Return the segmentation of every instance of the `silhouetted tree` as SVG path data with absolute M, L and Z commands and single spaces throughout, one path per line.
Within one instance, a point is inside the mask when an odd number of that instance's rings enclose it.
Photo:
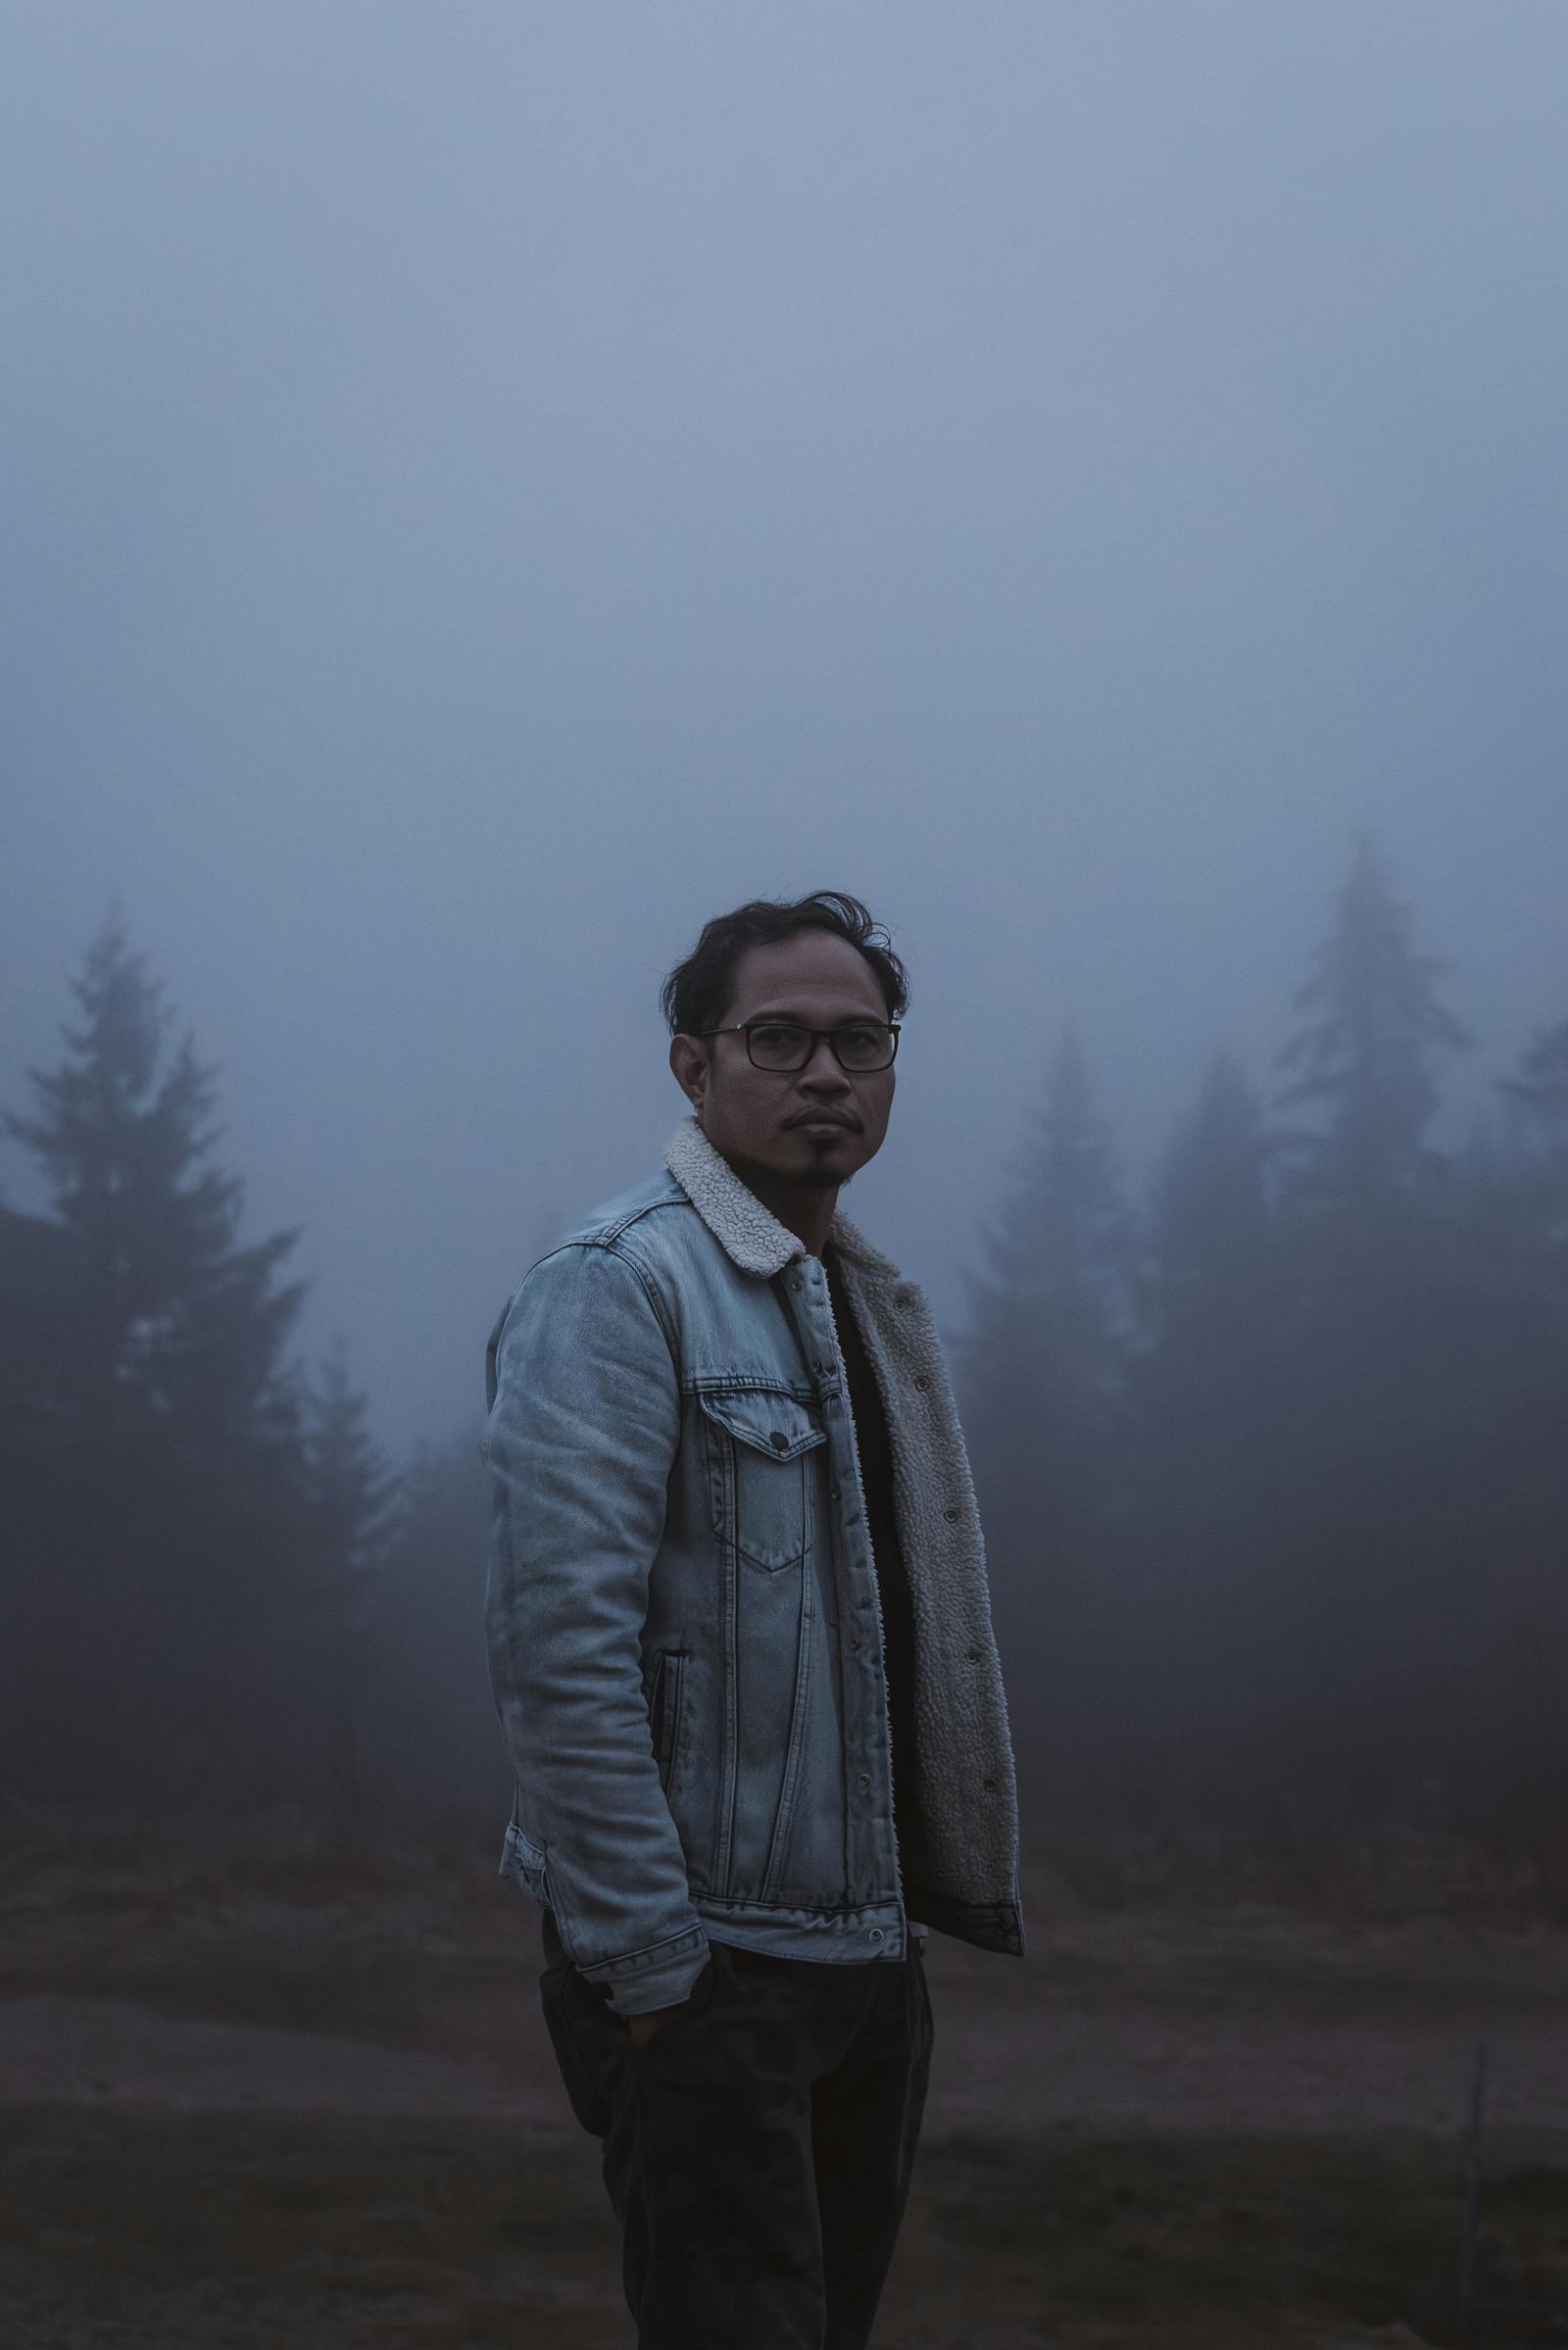
M 43 1493 L 25 1575 L 42 1655 L 58 1654 L 66 1681 L 34 1680 L 32 1713 L 58 1767 L 92 1776 L 111 1755 L 121 1786 L 142 1769 L 177 1768 L 245 1743 L 235 1728 L 267 1676 L 260 1636 L 275 1627 L 297 1548 L 300 1501 L 297 1394 L 277 1358 L 303 1293 L 276 1281 L 292 1233 L 244 1248 L 236 1238 L 242 1185 L 210 1166 L 215 1073 L 200 1063 L 188 1039 L 170 1054 L 163 997 L 117 917 L 95 938 L 73 989 L 80 1012 L 57 1068 L 32 1072 L 33 1114 L 7 1116 L 6 1129 L 38 1159 L 53 1199 L 52 1232 L 72 1272 L 45 1373 L 48 1437 L 30 1462 Z
M 1362 839 L 1313 970 L 1297 995 L 1296 1006 L 1308 1016 L 1279 1054 L 1288 1079 L 1279 1097 L 1282 1107 L 1305 1107 L 1317 1117 L 1316 1131 L 1293 1137 L 1297 1197 L 1345 1202 L 1406 1193 L 1433 1169 L 1423 1138 L 1439 1102 L 1436 1069 L 1470 1039 L 1437 995 L 1436 980 L 1444 965 L 1414 951 L 1406 910 L 1394 899 L 1371 842 Z
M 74 1332 L 73 1393 L 95 1427 L 171 1425 L 217 1440 L 257 1438 L 290 1413 L 276 1359 L 303 1294 L 301 1287 L 274 1288 L 276 1270 L 298 1236 L 284 1233 L 245 1248 L 235 1239 L 243 1185 L 203 1163 L 219 1134 L 209 1125 L 217 1071 L 200 1063 L 188 1037 L 170 1059 L 165 1051 L 170 1014 L 118 917 L 99 933 L 72 989 L 81 1009 L 80 1024 L 65 1029 L 68 1053 L 56 1070 L 31 1072 L 35 1114 L 6 1117 L 7 1130 L 36 1156 L 49 1183 L 56 1220 L 74 1245 L 86 1294 Z

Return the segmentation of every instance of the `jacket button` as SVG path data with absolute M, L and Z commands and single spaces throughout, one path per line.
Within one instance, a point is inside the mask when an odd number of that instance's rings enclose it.
M 788 1448 L 788 1438 L 785 1433 L 779 1430 L 773 1430 L 771 1434 L 770 1441 L 772 1445 L 776 1450 L 783 1451 Z
M 930 1379 L 925 1375 L 918 1375 L 913 1383 L 917 1390 L 923 1392 L 928 1390 L 930 1386 Z
M 880 1944 L 885 1938 L 883 1931 L 879 1929 L 870 1929 L 867 1939 L 873 1944 Z
M 852 1638 L 849 1642 L 849 1646 L 852 1652 L 858 1652 L 861 1646 L 860 1640 L 857 1638 Z
M 858 1776 L 858 1785 L 861 1790 L 868 1789 L 871 1785 L 871 1779 L 869 1774 L 862 1773 Z
M 960 1515 L 959 1510 L 955 1506 L 949 1506 L 944 1511 L 945 1520 L 950 1523 L 956 1523 Z
M 998 1783 L 995 1777 L 986 1777 L 983 1782 L 984 1791 L 996 1791 Z

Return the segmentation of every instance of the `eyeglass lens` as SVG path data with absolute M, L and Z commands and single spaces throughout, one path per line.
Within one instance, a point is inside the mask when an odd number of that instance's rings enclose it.
M 803 1068 L 810 1056 L 814 1041 L 811 1031 L 792 1023 L 771 1022 L 748 1029 L 749 1054 L 758 1067 L 784 1072 Z M 871 1022 L 838 1029 L 830 1033 L 831 1047 L 841 1066 L 853 1073 L 869 1073 L 889 1066 L 894 1056 L 894 1033 L 890 1026 Z

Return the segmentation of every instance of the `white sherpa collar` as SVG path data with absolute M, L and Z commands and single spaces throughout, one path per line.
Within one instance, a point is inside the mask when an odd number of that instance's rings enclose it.
M 692 1118 L 685 1119 L 672 1136 L 665 1150 L 665 1161 L 701 1217 L 740 1270 L 764 1277 L 773 1277 L 793 1258 L 807 1253 L 802 1242 L 787 1230 L 741 1181 Z
M 769 1212 L 711 1145 L 693 1116 L 677 1127 L 665 1150 L 665 1162 L 704 1221 L 740 1270 L 770 1279 L 792 1260 L 807 1253 L 803 1243 Z M 897 1267 L 873 1248 L 844 1215 L 835 1214 L 829 1236 L 840 1254 L 870 1278 L 901 1279 Z

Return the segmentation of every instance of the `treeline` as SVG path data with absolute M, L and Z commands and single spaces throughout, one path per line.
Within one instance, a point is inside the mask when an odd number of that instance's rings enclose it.
M 53 1204 L 44 1217 L 0 1204 L 0 1792 L 95 1801 L 305 1795 L 353 1806 L 369 1793 L 447 1799 L 504 1777 L 476 1632 L 484 1525 L 474 1445 L 423 1455 L 395 1477 L 373 1444 L 339 1347 L 314 1370 L 289 1354 L 304 1289 L 286 1275 L 297 1233 L 240 1245 L 241 1183 L 213 1166 L 215 1077 L 188 1041 L 172 1045 L 170 1007 L 117 920 L 86 954 L 59 1066 L 32 1074 L 30 1108 L 6 1114 L 4 1129 L 35 1158 Z
M 961 1368 L 1022 1762 L 1037 1811 L 1091 1823 L 1142 1822 L 1156 1841 L 1202 1822 L 1239 1834 L 1290 1871 L 1356 1843 L 1466 1845 L 1568 1916 L 1568 1019 L 1544 1030 L 1514 1072 L 1493 1082 L 1462 1148 L 1434 1147 L 1443 1077 L 1469 1042 L 1370 845 L 1362 845 L 1280 1048 L 1273 1098 L 1263 1101 L 1232 1058 L 1216 1059 L 1146 1199 L 1130 1199 L 1082 1053 L 1070 1037 L 1057 1053 L 1009 1194 L 990 1228 Z
M 1263 1100 L 1233 1060 L 1217 1059 L 1145 1198 L 1129 1195 L 1081 1051 L 1063 1043 L 985 1244 L 959 1366 L 1032 1830 L 1093 1850 L 1129 1831 L 1176 1852 L 1194 1828 L 1254 1848 L 1294 1876 L 1354 1843 L 1426 1836 L 1476 1854 L 1568 1915 L 1568 1019 L 1544 1030 L 1514 1071 L 1491 1082 L 1462 1148 L 1435 1147 L 1444 1078 L 1468 1042 L 1370 847 L 1359 851 Z M 335 1802 L 500 1800 L 507 1776 L 479 1639 L 486 1495 L 474 1436 L 394 1471 L 377 1451 L 340 1352 L 312 1369 L 290 1353 L 303 1293 L 288 1271 L 296 1234 L 240 1243 L 241 1184 L 213 1166 L 215 1085 L 118 922 L 86 955 L 62 1057 L 5 1123 L 47 1179 L 50 1213 L 0 1205 L 0 1791 L 92 1799 L 299 1793 Z

